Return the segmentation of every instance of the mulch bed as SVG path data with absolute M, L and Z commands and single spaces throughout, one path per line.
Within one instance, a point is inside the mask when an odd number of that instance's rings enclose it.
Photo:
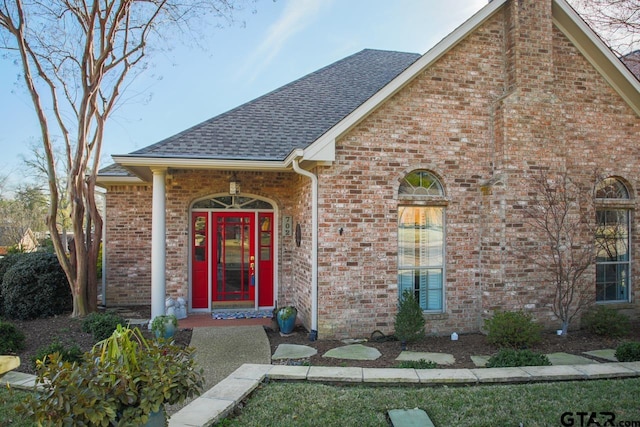
M 308 331 L 298 326 L 292 335 L 284 336 L 272 329 L 266 330 L 270 342 L 272 355 L 279 344 L 296 344 L 310 346 L 317 350 L 318 354 L 305 361 L 314 366 L 325 366 L 383 368 L 398 366 L 396 359 L 402 350 L 400 342 L 396 341 L 377 342 L 370 339 L 362 344 L 379 350 L 382 356 L 376 360 L 371 361 L 348 360 L 322 357 L 326 352 L 333 348 L 345 345 L 341 340 L 324 340 L 310 341 Z M 452 341 L 449 336 L 428 336 L 419 342 L 407 344 L 407 350 L 418 352 L 431 352 L 452 354 L 455 359 L 455 364 L 445 366 L 451 368 L 475 368 L 470 356 L 475 355 L 491 355 L 497 352 L 498 348 L 488 343 L 485 335 L 478 333 L 472 334 L 461 334 L 457 341 Z M 619 343 L 626 341 L 640 341 L 640 325 L 635 324 L 631 326 L 632 333 L 623 339 L 610 339 L 590 334 L 582 330 L 569 332 L 568 336 L 562 337 L 550 332 L 544 332 L 541 341 L 529 349 L 533 351 L 548 354 L 548 353 L 563 352 L 589 357 L 582 352 L 610 348 L 615 349 Z M 608 362 L 607 360 L 590 357 L 599 362 Z M 300 363 L 296 361 L 283 361 L 282 363 Z
M 35 373 L 31 360 L 38 350 L 57 340 L 69 347 L 76 343 L 82 351 L 89 351 L 94 344 L 92 335 L 81 331 L 81 320 L 71 318 L 67 315 L 50 318 L 25 321 L 11 320 L 26 336 L 25 349 L 17 354 L 21 359 L 20 372 Z M 392 367 L 398 364 L 396 360 L 401 350 L 401 344 L 397 341 L 378 342 L 370 340 L 362 344 L 379 349 L 382 356 L 374 361 L 363 361 L 327 358 L 322 356 L 330 349 L 345 345 L 341 340 L 322 340 L 310 341 L 308 332 L 303 327 L 297 327 L 291 335 L 284 336 L 270 328 L 265 328 L 273 354 L 279 344 L 299 344 L 315 348 L 319 353 L 305 361 L 314 366 L 335 366 L 346 367 L 351 366 L 377 368 Z M 421 352 L 437 352 L 453 354 L 456 363 L 447 367 L 456 368 L 474 368 L 470 355 L 490 355 L 496 352 L 497 348 L 488 343 L 485 336 L 481 334 L 460 334 L 458 341 L 452 341 L 449 336 L 443 337 L 428 336 L 419 342 L 409 344 L 407 350 Z M 584 331 L 571 331 L 567 337 L 560 337 L 553 333 L 544 333 L 542 341 L 530 349 L 534 351 L 544 353 L 564 352 L 580 355 L 585 351 L 609 348 L 616 348 L 619 343 L 626 341 L 640 341 L 640 325 L 632 324 L 632 333 L 623 339 L 609 339 L 592 335 Z M 192 329 L 181 329 L 176 334 L 175 339 L 178 344 L 186 345 L 190 342 Z M 142 319 L 150 315 L 148 308 L 144 307 L 135 308 L 127 307 L 131 311 L 138 311 Z M 273 363 L 300 363 L 300 361 L 285 361 Z M 151 332 L 145 329 L 144 333 L 151 337 Z

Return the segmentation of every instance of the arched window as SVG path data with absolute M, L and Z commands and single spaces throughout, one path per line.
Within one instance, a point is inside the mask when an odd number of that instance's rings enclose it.
M 233 195 L 227 195 L 198 201 L 193 204 L 192 209 L 248 209 L 252 210 L 255 209 L 273 209 L 273 206 L 269 202 L 253 198 Z
M 596 205 L 596 234 L 595 238 L 596 246 L 596 301 L 601 302 L 613 301 L 622 302 L 629 301 L 630 269 L 630 210 L 631 204 L 629 191 L 622 181 L 614 177 L 609 177 L 599 182 L 595 189 Z
M 444 310 L 444 261 L 445 239 L 444 220 L 445 216 L 444 191 L 440 182 L 432 173 L 425 170 L 416 170 L 405 176 L 400 183 L 398 193 L 400 205 L 398 209 L 398 287 L 400 296 L 406 290 L 413 292 L 422 309 L 426 311 L 440 312 Z

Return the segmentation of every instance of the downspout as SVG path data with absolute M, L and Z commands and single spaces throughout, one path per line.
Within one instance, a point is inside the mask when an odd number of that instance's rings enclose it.
M 300 156 L 293 159 L 292 165 L 295 172 L 311 179 L 312 213 L 312 239 L 311 260 L 312 264 L 311 281 L 311 329 L 309 337 L 310 341 L 317 341 L 318 333 L 318 244 L 318 180 L 316 175 L 306 170 L 302 169 L 299 165 L 299 160 Z

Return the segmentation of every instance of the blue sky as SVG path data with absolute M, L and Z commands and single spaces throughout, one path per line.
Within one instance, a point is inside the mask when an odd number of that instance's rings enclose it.
M 178 43 L 173 51 L 154 56 L 154 67 L 135 79 L 124 94 L 121 105 L 108 122 L 103 151 L 103 164 L 112 164 L 110 155 L 125 154 L 154 143 L 237 106 L 344 57 L 367 48 L 424 53 L 486 4 L 486 0 L 259 0 L 255 6 L 256 13 L 247 10 L 236 15 L 236 20 L 245 24 L 212 30 L 205 41 L 206 50 L 184 47 Z M 10 61 L 0 57 L 0 175 L 17 175 L 22 162 L 21 157 L 29 154 L 28 145 L 33 141 L 38 141 L 38 127 L 28 95 L 16 76 L 20 70 Z

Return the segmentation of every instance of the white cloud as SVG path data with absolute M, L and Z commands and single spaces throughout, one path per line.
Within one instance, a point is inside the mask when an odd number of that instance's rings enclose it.
M 249 56 L 240 74 L 244 74 L 250 70 L 252 73 L 248 80 L 253 81 L 260 73 L 264 69 L 270 64 L 283 48 L 287 41 L 297 34 L 305 30 L 316 18 L 321 13 L 323 9 L 330 6 L 331 1 L 323 0 L 289 0 L 277 21 L 270 26 L 263 41 Z

